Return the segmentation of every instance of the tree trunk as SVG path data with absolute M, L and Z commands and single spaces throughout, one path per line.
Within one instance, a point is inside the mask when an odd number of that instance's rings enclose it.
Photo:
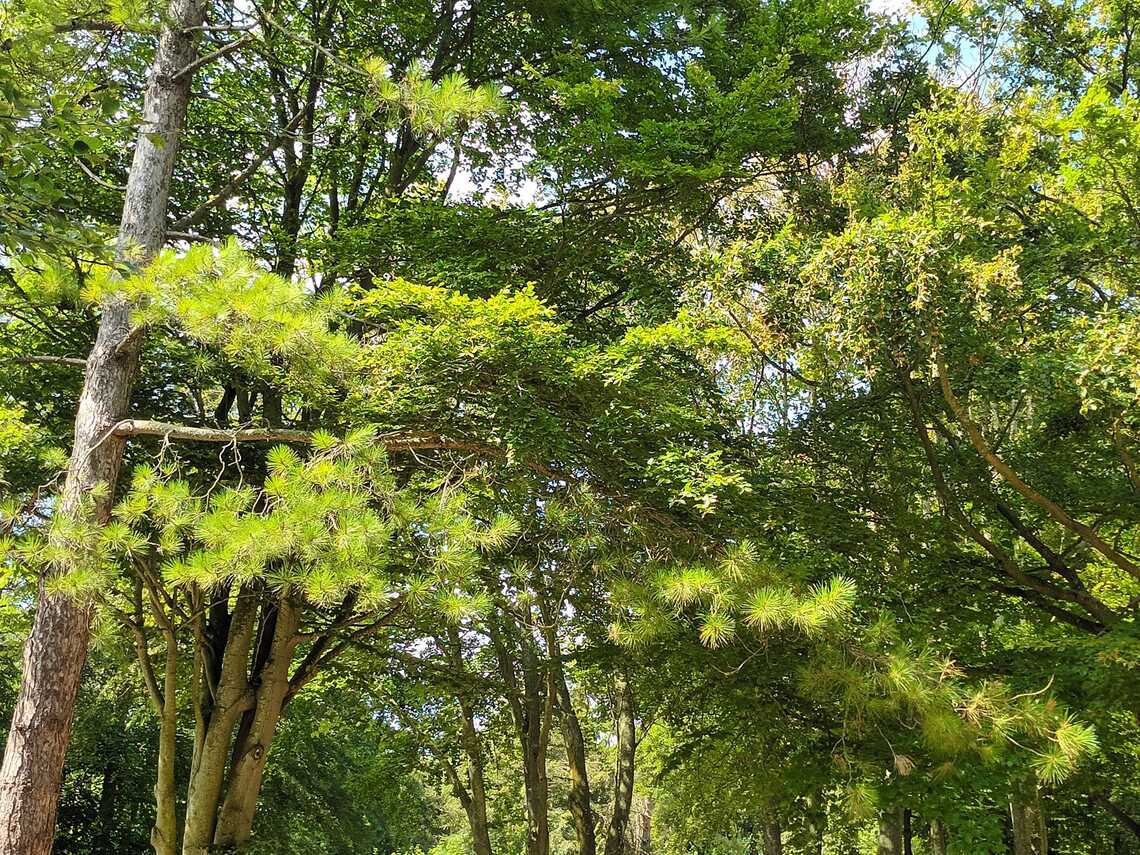
M 272 741 L 279 722 L 289 684 L 289 673 L 293 651 L 298 641 L 299 612 L 288 599 L 289 593 L 286 588 L 279 597 L 270 652 L 256 679 L 257 687 L 251 723 L 242 740 L 235 746 L 234 761 L 230 773 L 214 839 L 215 846 L 235 848 L 245 844 L 251 836 L 254 816 Z
M 941 820 L 935 819 L 931 821 L 930 830 L 930 848 L 932 855 L 947 855 L 948 843 L 948 833 L 945 825 Z
M 596 841 L 595 822 L 591 804 L 591 792 L 588 775 L 585 744 L 580 723 L 575 712 L 563 668 L 561 651 L 556 632 L 556 617 L 552 609 L 542 600 L 544 622 L 547 626 L 546 635 L 547 650 L 557 702 L 559 716 L 570 776 L 570 786 L 568 804 L 575 830 L 578 847 L 578 855 L 596 855 Z
M 177 655 L 176 640 L 171 632 L 166 635 L 167 648 L 164 672 L 164 686 L 162 698 L 158 757 L 155 790 L 156 819 L 151 834 L 151 843 L 156 855 L 176 855 L 178 838 L 176 784 L 177 694 Z
M 86 654 L 92 610 L 64 594 L 50 594 L 41 586 L 37 611 L 24 652 L 24 670 L 0 774 L 0 852 L 23 855 L 45 855 L 50 852 L 66 750 L 69 741 L 79 683 Z M 190 94 L 191 75 L 176 74 L 196 58 L 196 29 L 203 22 L 203 9 L 198 0 L 170 0 L 144 99 L 143 118 L 127 182 L 118 243 L 119 258 L 133 264 L 146 263 L 163 245 L 170 180 Z M 72 456 L 57 513 L 83 517 L 103 525 L 109 516 L 122 455 L 123 440 L 106 435 L 111 427 L 126 414 L 138 367 L 140 341 L 132 333 L 131 306 L 114 297 L 103 305 L 96 342 L 88 357 L 85 380 L 77 406 Z M 102 494 L 90 498 L 91 489 L 101 484 L 109 488 Z M 69 568 L 61 565 L 54 572 L 66 573 Z
M 902 855 L 903 849 L 903 812 L 901 808 L 884 812 L 880 816 L 877 855 Z
M 783 851 L 782 844 L 782 834 L 780 822 L 774 814 L 767 814 L 764 819 L 761 830 L 763 855 L 782 855 Z
M 229 626 L 214 702 L 192 766 L 188 789 L 182 855 L 207 855 L 214 836 L 225 769 L 234 730 L 240 717 L 252 703 L 246 670 L 251 646 L 257 608 L 256 592 L 244 587 L 237 596 Z
M 619 673 L 615 678 L 615 693 L 616 697 L 615 726 L 617 741 L 614 780 L 614 805 L 606 835 L 605 855 L 623 855 L 626 847 L 626 833 L 628 826 L 633 793 L 636 744 L 634 699 L 630 682 L 625 674 Z
M 1039 795 L 1035 794 L 1027 798 L 1015 796 L 1010 799 L 1010 813 L 1015 855 L 1048 855 L 1048 842 L 1045 818 L 1041 807 Z
M 492 855 L 492 847 L 490 842 L 483 757 L 474 724 L 474 711 L 465 699 L 460 699 L 464 747 L 468 757 L 468 772 L 469 794 L 465 807 L 472 833 L 475 855 Z
M 913 855 L 913 841 L 912 818 L 912 811 L 908 808 L 903 809 L 902 826 L 902 833 L 903 855 Z

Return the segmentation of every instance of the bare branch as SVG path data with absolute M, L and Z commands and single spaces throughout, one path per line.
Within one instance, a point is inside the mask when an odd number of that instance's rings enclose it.
M 296 113 L 281 131 L 277 134 L 260 154 L 243 170 L 191 212 L 173 223 L 172 228 L 181 230 L 200 223 L 211 210 L 224 203 L 233 195 L 237 188 L 252 176 L 260 167 L 278 148 L 303 119 L 308 109 L 307 106 Z M 167 230 L 167 237 L 174 238 L 177 234 L 183 239 L 203 239 L 196 236 L 183 236 L 178 232 Z
M 193 61 L 175 73 L 170 80 L 174 81 L 191 74 L 198 69 L 252 42 L 255 37 L 248 34 L 212 52 Z
M 216 429 L 181 425 L 148 420 L 131 420 L 122 420 L 112 428 L 111 435 L 126 438 L 138 436 L 158 436 L 168 439 L 191 441 L 232 443 L 237 442 L 290 442 L 307 443 L 311 441 L 311 432 L 297 430 L 256 428 L 233 430 Z

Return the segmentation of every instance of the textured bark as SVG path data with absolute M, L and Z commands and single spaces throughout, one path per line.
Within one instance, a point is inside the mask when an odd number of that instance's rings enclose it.
M 636 744 L 634 699 L 631 684 L 625 674 L 619 673 L 615 678 L 615 727 L 617 742 L 614 776 L 614 805 L 608 826 L 605 847 L 605 855 L 623 855 L 626 849 L 626 840 L 633 795 Z
M 597 846 L 594 815 L 591 804 L 591 792 L 587 766 L 585 742 L 579 720 L 574 709 L 562 661 L 562 653 L 558 639 L 558 611 L 546 597 L 542 595 L 539 599 L 545 630 L 545 638 L 553 691 L 567 758 L 570 781 L 568 805 L 575 831 L 579 855 L 596 855 Z
M 763 855 L 783 855 L 781 824 L 775 815 L 767 815 L 764 820 L 762 827 L 762 847 Z
M 474 723 L 474 711 L 466 701 L 461 699 L 460 703 L 461 707 L 463 743 L 468 759 L 468 798 L 464 805 L 472 832 L 473 846 L 476 855 L 492 855 L 492 848 L 490 840 L 487 807 L 484 764 L 482 753 Z
M 878 855 L 902 855 L 903 849 L 903 812 L 901 808 L 884 812 L 880 815 L 879 830 L 877 848 Z
M 465 690 L 461 690 L 456 693 L 460 709 L 461 743 L 468 760 L 467 787 L 463 786 L 455 769 L 448 764 L 448 771 L 453 777 L 454 789 L 467 815 L 470 828 L 475 855 L 492 855 L 488 819 L 485 777 L 485 763 L 480 739 L 475 726 L 475 711 Z M 450 624 L 447 628 L 447 644 L 443 645 L 447 652 L 451 666 L 457 673 L 466 674 L 462 642 L 458 629 Z
M 1041 809 L 1039 797 L 1035 794 L 1029 797 L 1013 796 L 1010 801 L 1010 811 L 1014 851 L 1014 855 L 1048 855 L 1048 840 L 1045 817 Z
M 218 820 L 214 841 L 216 846 L 236 848 L 247 842 L 251 836 L 254 815 L 268 757 L 289 687 L 289 672 L 293 651 L 298 641 L 299 613 L 284 590 L 278 600 L 270 650 L 255 679 L 257 687 L 253 709 L 246 714 L 252 717 L 248 728 L 242 728 L 243 738 L 235 745 L 234 760 L 227 783 L 225 797 Z
M 936 819 L 931 821 L 930 830 L 930 850 L 933 855 L 947 855 L 948 843 L 948 834 L 946 826 L 941 820 Z
M 229 625 L 217 683 L 216 696 L 195 753 L 188 789 L 182 855 L 207 855 L 214 837 L 225 769 L 234 731 L 241 716 L 252 702 L 246 670 L 251 647 L 257 607 L 256 594 L 244 589 L 236 599 Z
M 523 763 L 523 781 L 528 823 L 526 855 L 548 855 L 550 849 L 549 834 L 549 788 L 546 766 L 546 752 L 554 710 L 553 686 L 549 674 L 545 682 L 541 677 L 533 639 L 509 623 L 502 627 L 493 619 L 490 624 L 491 636 L 496 655 L 496 662 L 504 683 Z
M 161 709 L 158 758 L 155 791 L 156 818 L 151 835 L 151 843 L 156 855 L 176 855 L 178 834 L 176 786 L 177 690 L 177 647 L 172 631 L 166 637 L 167 646 L 164 673 L 164 689 L 160 699 Z
M 576 834 L 579 855 L 596 855 L 595 823 L 591 803 L 591 793 L 586 762 L 585 743 L 580 724 L 573 707 L 569 691 L 559 662 L 556 667 L 555 677 L 562 734 L 567 756 L 570 778 L 569 807 Z M 557 659 L 557 651 L 551 661 Z
M 24 671 L 0 773 L 0 851 L 9 855 L 46 855 L 51 848 L 63 767 L 90 630 L 91 609 L 62 594 L 49 594 L 41 587 L 36 617 L 24 651 Z M 162 247 L 170 181 L 190 94 L 190 74 L 176 75 L 196 59 L 196 28 L 204 19 L 199 0 L 170 0 L 143 104 L 143 118 L 126 187 L 118 245 L 121 260 L 143 264 Z M 131 329 L 131 306 L 114 298 L 103 306 L 96 342 L 86 362 L 86 376 L 77 407 L 72 455 L 58 513 L 84 515 L 101 525 L 108 517 L 122 456 L 123 440 L 107 433 L 125 414 L 138 370 L 140 340 Z M 97 500 L 85 498 L 99 483 L 111 488 Z M 61 565 L 54 572 L 66 573 L 69 568 Z

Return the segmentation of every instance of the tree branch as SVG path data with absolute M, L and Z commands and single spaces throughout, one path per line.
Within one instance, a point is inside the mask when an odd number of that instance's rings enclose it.
M 224 203 L 233 195 L 237 188 L 252 176 L 260 167 L 278 148 L 303 119 L 308 109 L 307 105 L 296 113 L 285 126 L 250 164 L 210 197 L 191 212 L 174 222 L 167 232 L 168 238 L 182 232 L 170 230 L 183 230 L 200 223 L 211 210 Z M 197 236 L 182 238 L 184 239 L 202 239 Z
M 1021 495 L 1041 508 L 1053 519 L 1071 531 L 1114 564 L 1136 578 L 1140 578 L 1140 566 L 1130 560 L 1109 544 L 1091 527 L 1071 517 L 1064 509 L 1023 481 L 1013 469 L 994 453 L 986 441 L 979 427 L 971 418 L 966 408 L 958 399 L 952 389 L 944 358 L 936 349 L 935 356 L 943 397 L 966 433 L 977 452 L 996 473 Z

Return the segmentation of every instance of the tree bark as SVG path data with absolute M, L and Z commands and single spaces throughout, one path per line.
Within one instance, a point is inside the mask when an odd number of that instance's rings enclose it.
M 604 855 L 623 855 L 626 848 L 626 836 L 632 803 L 636 752 L 635 709 L 632 688 L 627 676 L 619 672 L 615 677 L 615 726 L 617 741 L 614 777 L 614 805 L 607 831 Z
M 177 649 L 173 631 L 166 635 L 167 646 L 164 673 L 164 687 L 161 699 L 161 711 L 158 758 L 155 789 L 156 818 L 151 834 L 151 843 L 156 855 L 176 855 L 178 838 L 176 784 L 177 693 Z
M 545 638 L 551 673 L 551 677 L 567 759 L 570 779 L 568 806 L 575 829 L 579 855 L 596 855 L 597 846 L 584 739 L 579 720 L 574 709 L 566 678 L 558 636 L 558 620 L 557 611 L 543 595 L 539 599 L 545 628 Z
M 230 773 L 214 839 L 215 846 L 235 848 L 245 844 L 252 835 L 253 819 L 269 753 L 289 687 L 289 672 L 293 651 L 298 641 L 299 612 L 289 600 L 289 592 L 285 588 L 278 599 L 275 624 L 269 655 L 256 677 L 257 687 L 251 723 L 243 738 L 235 747 L 234 760 Z
M 24 672 L 0 772 L 0 851 L 12 855 L 47 855 L 51 848 L 64 763 L 90 630 L 91 608 L 63 594 L 50 594 L 41 586 L 37 611 L 24 652 Z M 197 28 L 205 17 L 200 0 L 169 0 L 145 96 L 143 117 L 126 186 L 118 243 L 119 260 L 144 265 L 163 245 L 170 182 L 190 95 L 191 74 L 177 74 L 197 58 Z M 131 306 L 116 297 L 104 304 L 95 344 L 87 360 L 86 374 L 77 409 L 72 453 L 58 514 L 82 516 L 101 526 L 108 519 L 122 456 L 123 440 L 106 434 L 125 415 L 138 369 L 140 341 L 132 332 Z M 94 487 L 101 484 L 109 488 L 98 496 L 88 497 Z M 66 573 L 70 567 L 60 566 L 54 572 Z
M 783 851 L 782 842 L 782 832 L 779 820 L 774 814 L 769 813 L 765 816 L 761 830 L 763 855 L 782 855 Z
M 1048 855 L 1048 841 L 1045 817 L 1041 808 L 1039 796 L 1035 794 L 1027 798 L 1019 796 L 1010 797 L 1010 813 L 1015 855 Z
M 193 762 L 188 789 L 182 855 L 207 855 L 214 836 L 225 769 L 234 730 L 240 717 L 252 702 L 246 670 L 252 641 L 257 605 L 256 592 L 243 588 L 237 596 L 229 626 L 214 702 Z
M 579 855 L 596 855 L 596 839 L 594 818 L 591 803 L 591 793 L 587 768 L 585 745 L 580 723 L 573 708 L 569 691 L 559 662 L 555 676 L 563 739 L 567 755 L 570 778 L 569 808 L 575 828 Z
M 485 778 L 485 764 L 480 739 L 475 726 L 475 711 L 465 688 L 460 688 L 456 694 L 460 710 L 461 742 L 468 761 L 468 786 L 464 788 L 452 766 L 448 765 L 448 769 L 454 778 L 455 790 L 466 812 L 471 831 L 475 855 L 492 855 L 488 819 Z M 466 674 L 462 642 L 458 629 L 450 624 L 447 628 L 447 643 L 439 642 L 445 648 L 452 667 L 458 673 Z
M 902 855 L 903 849 L 903 812 L 900 808 L 884 812 L 880 816 L 877 851 L 879 855 Z
M 948 843 L 948 833 L 945 825 L 940 819 L 933 819 L 930 825 L 930 848 L 932 855 L 947 855 Z

